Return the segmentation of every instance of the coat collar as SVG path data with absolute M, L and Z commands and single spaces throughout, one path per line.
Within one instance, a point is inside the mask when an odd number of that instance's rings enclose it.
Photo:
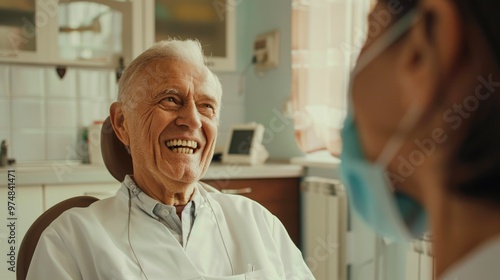
M 135 182 L 130 175 L 127 175 L 122 183 L 123 187 L 122 187 L 121 191 L 128 196 L 127 188 L 130 192 L 134 203 L 142 210 L 149 215 L 155 219 L 160 219 L 154 212 L 155 206 L 162 203 L 152 198 L 142 191 L 141 189 Z M 194 202 L 190 207 L 195 207 L 194 216 L 196 216 L 198 208 L 204 203 L 204 198 L 201 197 L 199 189 L 201 189 L 197 186 L 196 186 L 192 197 L 190 202 Z
M 164 278 L 166 270 L 174 272 L 167 278 L 172 279 L 204 279 L 204 275 L 229 275 L 233 273 L 231 256 L 237 255 L 234 239 L 228 229 L 226 221 L 219 203 L 209 196 L 206 190 L 202 186 L 197 186 L 199 193 L 200 201 L 195 221 L 185 250 L 171 233 L 156 219 L 153 210 L 155 204 L 150 203 L 147 199 L 139 199 L 145 193 L 131 190 L 132 200 L 137 202 L 131 204 L 130 215 L 130 223 L 129 228 L 131 253 L 149 279 L 157 279 Z M 128 202 L 129 196 L 127 188 L 132 184 L 125 179 L 120 190 L 120 195 Z M 147 222 L 148 218 L 153 218 L 154 222 Z M 201 254 L 199 252 L 211 252 Z
M 491 280 L 498 279 L 498 275 L 500 275 L 500 268 L 498 261 L 500 254 L 500 235 L 494 239 L 482 245 L 459 262 L 446 272 L 439 280 L 450 280 L 473 279 Z

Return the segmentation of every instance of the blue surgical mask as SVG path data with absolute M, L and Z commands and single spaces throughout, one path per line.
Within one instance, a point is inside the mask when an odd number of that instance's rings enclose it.
M 404 138 L 422 116 L 422 111 L 415 106 L 411 107 L 399 125 L 398 130 L 390 139 L 375 162 L 371 162 L 364 155 L 354 117 L 354 109 L 352 99 L 353 83 L 357 74 L 413 26 L 417 15 L 414 10 L 403 17 L 360 56 L 356 67 L 352 74 L 350 82 L 348 113 L 341 134 L 343 145 L 341 157 L 341 175 L 348 191 L 352 208 L 360 215 L 362 219 L 380 235 L 398 242 L 407 242 L 414 238 L 420 237 L 425 233 L 427 225 L 425 211 L 421 204 L 408 196 L 394 191 L 387 172 L 388 163 L 392 160 L 403 144 Z

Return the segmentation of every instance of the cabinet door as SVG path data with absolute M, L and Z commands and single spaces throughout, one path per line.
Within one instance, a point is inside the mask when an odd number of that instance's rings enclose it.
M 186 39 L 195 38 L 199 40 L 207 58 L 207 66 L 216 71 L 230 71 L 235 70 L 236 66 L 235 17 L 235 10 L 236 6 L 234 1 L 224 0 L 154 0 L 154 6 L 146 6 L 145 10 L 152 16 L 146 18 L 146 32 L 154 32 L 153 36 L 148 37 L 156 42 L 170 38 L 177 38 Z
M 58 44 L 53 46 L 51 55 L 55 61 L 66 64 L 97 65 L 102 65 L 117 66 L 120 58 L 126 56 L 125 61 L 130 61 L 133 46 L 132 35 L 132 2 L 101 0 L 89 0 L 85 1 L 77 0 L 64 0 L 59 3 L 57 26 L 50 27 L 56 36 L 54 41 Z
M 243 195 L 258 202 L 266 208 L 278 218 L 283 224 L 287 230 L 290 236 L 298 247 L 300 244 L 300 223 L 299 194 L 300 178 L 280 178 L 278 179 L 254 179 L 220 180 L 205 180 L 204 182 L 213 186 L 225 193 Z
M 6 255 L 10 253 L 10 246 L 15 246 L 15 257 L 17 262 L 18 251 L 24 236 L 26 232 L 34 221 L 43 213 L 42 203 L 43 205 L 42 186 L 40 185 L 26 186 L 16 186 L 15 191 L 15 213 L 14 217 L 18 219 L 14 220 L 7 220 L 8 217 L 11 217 L 8 212 L 7 203 L 8 194 L 7 190 L 7 186 L 3 185 L 0 188 L 0 220 L 1 224 L 0 229 L 0 251 L 1 255 L 0 270 L 0 279 L 7 280 L 13 280 L 16 278 L 14 273 L 7 269 L 10 265 L 7 261 L 11 258 Z M 15 233 L 11 233 L 9 228 L 7 227 L 11 221 L 15 223 Z M 15 243 L 9 242 L 9 236 L 14 236 Z
M 102 66 L 117 67 L 120 59 L 123 58 L 125 64 L 129 63 L 133 58 L 143 51 L 144 47 L 141 1 L 103 0 L 1 0 L 0 4 L 0 61 L 11 62 L 21 62 L 64 65 Z
M 44 209 L 46 210 L 58 203 L 66 199 L 77 196 L 91 196 L 95 197 L 99 199 L 103 199 L 114 196 L 121 185 L 117 182 L 118 183 L 100 184 L 70 185 L 46 185 L 44 188 L 44 194 L 45 198 L 44 205 Z
M 5 0 L 0 2 L 0 61 L 13 62 L 37 62 L 42 58 L 46 57 L 48 49 L 43 47 L 47 42 L 48 39 L 46 27 L 57 12 L 57 2 L 29 0 L 20 1 L 16 0 Z

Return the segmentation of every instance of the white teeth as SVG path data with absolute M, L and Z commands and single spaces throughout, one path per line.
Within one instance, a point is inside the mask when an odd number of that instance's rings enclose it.
M 189 148 L 180 148 L 179 150 L 178 148 L 178 153 L 187 154 L 193 154 L 194 150 L 193 152 L 193 149 Z
M 175 139 L 176 140 L 172 140 L 166 141 L 166 143 L 167 147 L 171 148 L 176 147 L 180 147 L 178 146 L 185 148 L 189 149 L 187 150 L 196 149 L 198 145 L 196 141 L 189 140 Z M 185 153 L 194 153 L 188 151 Z
M 176 153 L 185 154 L 193 154 L 194 152 L 194 150 L 190 148 L 173 148 L 172 151 Z
M 176 140 L 170 140 L 165 143 L 169 148 L 173 151 L 177 153 L 188 154 L 194 154 L 194 149 L 198 148 L 198 142 L 190 140 L 174 139 Z

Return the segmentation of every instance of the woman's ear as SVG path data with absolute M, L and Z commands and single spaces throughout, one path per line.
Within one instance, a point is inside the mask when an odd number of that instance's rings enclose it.
M 130 144 L 130 140 L 127 126 L 123 109 L 123 104 L 120 102 L 115 102 L 111 105 L 110 110 L 110 120 L 114 131 L 118 138 L 124 145 L 128 147 Z
M 437 89 L 442 81 L 447 79 L 452 75 L 460 59 L 462 36 L 460 32 L 460 14 L 453 1 L 441 0 L 434 0 L 430 1 L 424 0 L 419 8 L 420 12 L 420 19 L 411 30 L 405 40 L 398 65 L 399 80 L 404 91 L 407 92 L 405 101 L 411 103 L 417 102 L 423 108 L 428 108 L 433 106 L 439 93 Z

